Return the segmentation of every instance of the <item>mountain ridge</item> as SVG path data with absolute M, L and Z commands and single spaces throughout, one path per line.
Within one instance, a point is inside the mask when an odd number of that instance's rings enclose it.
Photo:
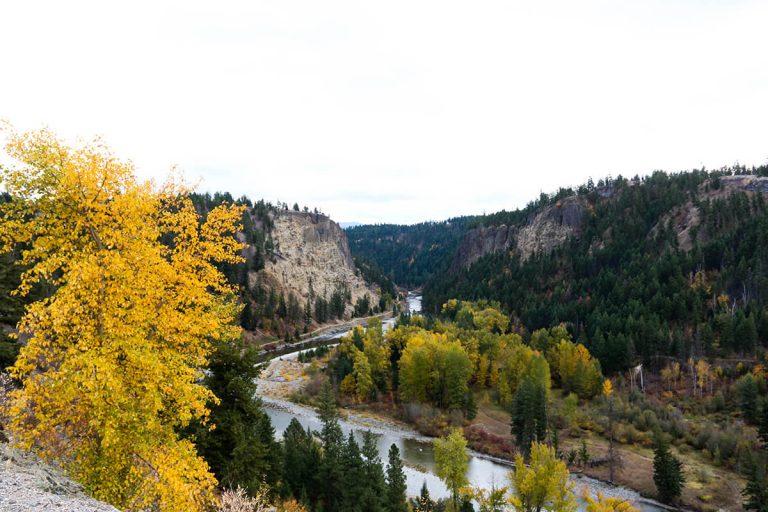
M 702 170 L 671 174 L 657 172 L 644 178 L 609 178 L 540 198 L 525 209 L 469 218 L 460 233 L 448 233 L 443 223 L 431 224 L 430 238 L 455 239 L 455 250 L 434 262 L 435 272 L 424 279 L 424 309 L 436 313 L 448 298 L 497 301 L 514 322 L 533 330 L 564 323 L 572 334 L 595 353 L 610 373 L 640 362 L 652 363 L 657 356 L 687 357 L 753 353 L 755 349 L 768 344 L 768 230 L 768 166 L 750 169 L 739 167 L 710 172 Z M 386 274 L 397 278 L 386 248 L 370 255 Z M 375 232 L 373 226 L 354 229 L 353 251 L 366 244 L 366 231 Z M 408 227 L 389 228 L 389 241 L 408 240 Z M 415 245 L 403 248 L 415 262 L 430 252 Z M 377 237 L 374 242 L 380 246 L 385 239 Z

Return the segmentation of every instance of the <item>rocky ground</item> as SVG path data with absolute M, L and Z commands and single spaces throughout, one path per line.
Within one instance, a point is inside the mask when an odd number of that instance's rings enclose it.
M 33 454 L 12 448 L 6 443 L 0 443 L 0 512 L 45 512 L 49 511 L 68 512 L 117 512 L 116 508 L 94 499 L 85 494 L 82 486 L 68 478 L 58 469 L 42 461 Z
M 304 376 L 304 370 L 307 365 L 298 361 L 290 356 L 273 359 L 269 364 L 261 373 L 257 381 L 259 395 L 271 398 L 285 400 L 289 399 L 292 394 L 302 389 L 306 381 L 306 376 Z

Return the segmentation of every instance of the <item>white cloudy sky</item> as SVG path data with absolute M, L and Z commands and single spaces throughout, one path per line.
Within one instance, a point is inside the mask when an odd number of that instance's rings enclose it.
M 102 134 L 118 153 L 134 160 L 143 176 L 163 177 L 171 165 L 178 164 L 189 178 L 202 180 L 199 188 L 318 206 L 339 221 L 410 222 L 521 206 L 541 192 L 603 176 L 743 163 L 760 164 L 768 161 L 768 65 L 768 2 L 729 0 L 544 1 L 290 0 L 104 2 L 15 0 L 0 3 L 0 115 L 22 130 L 47 125 L 66 138 Z

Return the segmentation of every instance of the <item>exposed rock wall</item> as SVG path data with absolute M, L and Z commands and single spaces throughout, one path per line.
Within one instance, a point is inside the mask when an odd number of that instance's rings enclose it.
M 453 271 L 469 267 L 480 258 L 488 254 L 507 250 L 515 252 L 524 261 L 536 253 L 546 253 L 561 245 L 571 236 L 578 236 L 581 232 L 583 221 L 588 210 L 587 200 L 580 196 L 572 196 L 561 200 L 556 203 L 530 215 L 523 224 L 517 225 L 482 226 L 468 231 L 458 249 L 452 265 Z
M 587 212 L 587 202 L 582 196 L 573 196 L 564 199 L 534 215 L 525 226 L 521 229 L 516 241 L 516 247 L 523 262 L 535 253 L 547 253 L 563 244 L 569 237 L 580 235 L 584 217 Z
M 690 200 L 683 205 L 675 208 L 662 217 L 650 232 L 649 237 L 654 237 L 661 226 L 669 226 L 677 235 L 678 248 L 689 252 L 697 241 L 701 242 L 707 239 L 708 234 L 701 229 L 702 218 L 701 210 Z M 757 194 L 768 195 L 768 178 L 749 175 L 736 175 L 719 177 L 719 187 L 714 188 L 711 179 L 700 186 L 696 197 L 700 201 L 723 199 L 735 193 L 744 193 L 750 196 Z
M 452 269 L 457 270 L 463 268 L 467 268 L 484 255 L 508 250 L 516 241 L 518 231 L 516 227 L 511 227 L 504 224 L 497 226 L 483 226 L 472 229 L 468 231 L 458 248 L 453 260 Z
M 310 213 L 287 211 L 279 211 L 274 218 L 274 227 L 271 232 L 274 245 L 274 257 L 266 262 L 265 268 L 258 273 L 252 273 L 249 277 L 253 283 L 259 277 L 264 283 L 278 288 L 286 294 L 291 293 L 302 303 L 306 302 L 311 294 L 328 298 L 333 291 L 340 287 L 348 289 L 351 294 L 353 304 L 367 293 L 373 302 L 379 300 L 378 294 L 366 284 L 356 269 L 349 248 L 346 234 L 337 223 L 326 216 Z

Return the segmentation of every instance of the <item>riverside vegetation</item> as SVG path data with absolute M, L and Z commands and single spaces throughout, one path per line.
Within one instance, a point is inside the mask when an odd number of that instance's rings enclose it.
M 568 414 L 556 423 L 601 452 L 617 448 L 628 461 L 627 476 L 618 475 L 618 481 L 655 496 L 650 460 L 655 430 L 661 428 L 686 469 L 688 483 L 682 488 L 682 503 L 696 509 L 755 507 L 766 500 L 740 496 L 743 489 L 752 494 L 765 487 L 765 451 L 761 451 L 758 434 L 766 419 L 766 348 L 768 344 L 768 213 L 768 167 L 734 167 L 712 171 L 700 170 L 671 174 L 656 172 L 646 178 L 608 178 L 541 197 L 521 210 L 415 226 L 358 226 L 348 230 L 353 253 L 370 259 L 384 274 L 424 288 L 424 306 L 429 314 L 440 314 L 442 305 L 454 298 L 467 301 L 494 301 L 526 344 L 536 347 L 536 337 L 555 328 L 563 330 L 600 362 L 601 371 L 616 383 L 617 393 L 609 405 L 554 395 L 554 407 Z M 436 252 L 409 234 L 422 231 L 456 249 Z M 479 423 L 494 428 L 499 411 L 488 410 Z M 428 261 L 435 271 L 428 275 L 420 271 L 419 261 Z M 587 466 L 585 470 L 607 478 L 609 472 Z M 470 426 L 473 436 L 479 426 Z
M 744 476 L 744 508 L 764 511 L 766 482 L 764 447 L 768 439 L 765 362 L 759 348 L 765 344 L 762 259 L 752 253 L 763 241 L 764 223 L 749 224 L 718 271 L 705 264 L 680 299 L 702 306 L 689 322 L 677 308 L 667 317 L 642 310 L 664 306 L 677 289 L 656 289 L 661 298 L 650 305 L 629 299 L 633 309 L 610 315 L 597 292 L 584 308 L 543 312 L 549 276 L 575 280 L 578 274 L 544 272 L 531 300 L 540 302 L 519 312 L 514 301 L 448 299 L 435 308 L 436 297 L 451 290 L 460 298 L 467 288 L 453 287 L 499 256 L 487 255 L 449 282 L 442 274 L 452 263 L 422 269 L 408 283 L 428 282 L 430 316 L 402 316 L 396 329 L 385 334 L 374 318 L 367 329 L 357 328 L 334 350 L 320 355 L 328 367 L 315 375 L 317 392 L 308 398 L 318 406 L 323 429 L 313 433 L 292 422 L 280 443 L 255 394 L 256 349 L 243 339 L 241 323 L 269 321 L 269 307 L 249 319 L 256 308 L 275 303 L 281 331 L 307 323 L 313 308 L 266 297 L 240 278 L 244 243 L 268 248 L 268 239 L 247 233 L 252 211 L 270 207 L 224 196 L 198 196 L 174 179 L 159 187 L 136 179 L 131 165 L 116 158 L 101 142 L 71 148 L 46 131 L 10 135 L 7 153 L 16 163 L 1 171 L 0 242 L 6 254 L 1 274 L 3 323 L 18 319 L 19 340 L 3 339 L 1 354 L 15 382 L 3 407 L 3 430 L 14 444 L 57 462 L 93 496 L 125 510 L 294 510 L 353 511 L 460 510 L 573 511 L 577 496 L 568 471 L 606 467 L 621 476 L 621 460 L 654 446 L 653 494 L 664 500 L 698 507 L 735 505 L 733 496 L 709 491 L 706 471 Z M 434 443 L 438 474 L 452 493 L 450 500 L 432 500 L 426 487 L 418 497 L 406 498 L 403 464 L 394 445 L 385 464 L 379 459 L 372 435 L 342 437 L 336 402 L 398 414 L 439 439 Z M 486 490 L 468 489 L 462 468 L 467 446 L 517 460 L 508 486 Z M 641 388 L 621 373 L 634 359 L 667 355 L 669 346 L 677 350 Z M 607 328 L 625 313 L 650 323 L 654 344 L 643 345 L 622 328 Z M 630 503 L 600 495 L 583 497 L 588 511 L 632 510 Z M 388 288 L 385 262 L 358 255 L 364 273 Z M 759 219 L 765 209 L 754 193 L 747 203 L 728 200 L 746 216 Z M 706 229 L 709 242 L 729 235 L 725 216 Z M 435 258 L 445 258 L 462 240 L 452 234 Z M 689 263 L 674 247 L 661 254 L 674 254 L 672 273 Z M 444 224 L 458 234 L 477 223 L 459 219 Z M 737 350 L 742 357 L 731 366 L 714 358 Z M 745 273 L 728 266 L 738 254 L 747 264 Z M 529 258 L 532 268 L 564 255 Z M 359 303 L 359 315 L 388 306 Z M 681 363 L 676 360 L 692 346 L 703 348 Z M 732 299 L 734 281 L 744 285 L 742 296 Z M 607 269 L 619 269 L 622 259 L 602 261 Z M 500 417 L 503 433 L 484 428 Z M 348 306 L 342 289 L 339 295 L 337 314 Z M 628 348 L 629 360 L 621 359 L 615 346 Z M 618 189 L 642 191 L 619 180 Z M 617 276 L 598 291 L 608 294 Z M 702 335 L 692 338 L 691 321 Z M 486 297 L 499 300 L 492 286 Z M 555 295 L 563 302 L 572 290 Z M 659 227 L 661 241 L 672 239 Z M 625 240 L 617 228 L 612 239 Z

